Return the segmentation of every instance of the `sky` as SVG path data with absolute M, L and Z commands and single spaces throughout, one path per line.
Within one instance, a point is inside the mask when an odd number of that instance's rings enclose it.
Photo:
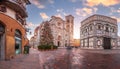
M 60 17 L 65 20 L 64 16 L 65 17 L 67 15 L 73 15 L 74 17 L 74 37 L 75 39 L 79 39 L 80 37 L 80 22 L 86 18 L 94 14 L 98 14 L 113 17 L 111 18 L 115 18 L 117 19 L 118 27 L 118 34 L 120 37 L 120 0 L 30 0 L 31 4 L 27 6 L 28 17 L 27 20 L 27 26 L 30 30 L 31 34 L 29 33 L 27 33 L 28 39 L 30 39 L 32 35 L 33 37 L 34 31 L 34 29 L 44 21 L 48 20 L 48 22 L 51 18 L 51 16 L 55 16 Z

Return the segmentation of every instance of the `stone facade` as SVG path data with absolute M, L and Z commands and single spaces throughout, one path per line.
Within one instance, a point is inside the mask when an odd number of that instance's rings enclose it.
M 35 28 L 34 32 L 34 36 L 32 37 L 31 38 L 29 43 L 33 48 L 37 48 L 38 44 L 39 46 L 40 40 L 40 33 L 39 35 L 40 31 L 39 26 Z
M 27 4 L 31 3 L 27 0 L 4 0 L 0 1 L 0 59 L 8 59 L 12 58 L 16 55 L 22 53 L 23 53 L 24 46 L 27 44 L 28 44 L 28 40 L 26 34 L 26 28 L 25 30 L 26 20 L 27 14 L 25 8 L 26 4 Z
M 105 16 L 96 14 L 94 15 L 93 15 L 87 18 L 81 22 L 80 33 L 81 48 L 92 49 L 116 49 L 118 48 L 117 37 L 118 37 L 117 34 L 118 31 L 117 20 L 109 17 L 107 16 Z
M 48 21 L 50 25 L 50 27 L 52 31 L 53 39 L 54 37 L 53 41 L 56 46 L 62 47 L 69 46 L 73 46 L 73 41 L 74 43 L 73 36 L 73 31 L 74 21 L 73 23 L 74 17 L 71 15 L 69 15 L 65 17 L 67 19 L 65 20 L 61 19 L 60 17 L 52 16 L 50 20 Z M 44 31 L 41 29 L 44 27 L 44 23 L 46 22 L 42 22 L 39 27 L 39 31 L 38 29 L 39 33 L 36 33 L 37 36 L 36 37 L 39 37 L 39 41 L 40 41 L 41 36 L 40 38 L 39 36 L 43 33 L 40 32 Z M 37 38 L 35 39 L 38 40 Z

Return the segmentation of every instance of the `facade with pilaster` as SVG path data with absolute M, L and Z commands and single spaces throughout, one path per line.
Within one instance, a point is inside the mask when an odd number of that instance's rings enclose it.
M 87 18 L 81 22 L 80 33 L 80 40 L 81 48 L 90 49 L 116 49 L 118 48 L 117 37 L 118 37 L 117 34 L 118 31 L 117 20 L 113 18 L 107 16 L 95 14 L 96 15 L 93 15 Z

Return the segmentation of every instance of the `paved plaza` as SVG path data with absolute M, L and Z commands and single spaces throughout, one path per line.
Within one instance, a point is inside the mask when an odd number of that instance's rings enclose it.
M 30 50 L 30 54 L 24 55 L 23 54 L 19 55 L 18 55 L 13 59 L 5 61 L 1 60 L 0 63 L 0 69 L 120 69 L 120 51 L 118 50 L 85 50 L 77 48 L 78 49 L 74 48 L 71 50 L 67 50 L 63 48 L 61 49 L 49 51 L 39 51 L 35 49 L 31 48 Z

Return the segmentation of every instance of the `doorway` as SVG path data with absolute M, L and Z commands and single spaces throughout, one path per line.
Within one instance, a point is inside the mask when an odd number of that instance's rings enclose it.
M 57 44 L 59 48 L 60 45 L 60 41 L 59 40 Z
M 111 49 L 111 38 L 108 38 L 104 37 L 103 40 L 103 48 L 106 49 Z

